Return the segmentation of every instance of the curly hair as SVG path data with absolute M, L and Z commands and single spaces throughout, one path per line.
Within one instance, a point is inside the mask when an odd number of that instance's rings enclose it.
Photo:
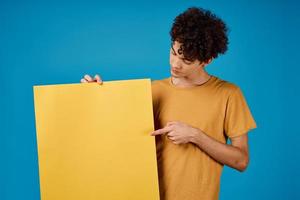
M 178 51 L 179 55 L 183 53 L 184 58 L 189 61 L 194 61 L 197 59 L 202 62 L 205 62 L 212 58 L 216 58 L 219 54 L 223 54 L 226 52 L 228 43 L 227 30 L 226 24 L 219 18 L 214 14 L 208 10 L 203 9 L 195 7 L 191 7 L 182 13 L 178 15 L 175 19 L 170 32 L 172 44 L 176 41 L 182 44 L 181 45 Z

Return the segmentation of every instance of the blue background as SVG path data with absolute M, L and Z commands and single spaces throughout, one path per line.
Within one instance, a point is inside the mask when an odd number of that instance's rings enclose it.
M 105 2 L 80 2 L 76 1 L 44 2 L 32 2 L 0 1 L 0 65 L 1 111 L 0 128 L 0 200 L 39 199 L 39 188 L 37 148 L 34 118 L 33 96 L 32 85 L 47 84 L 78 83 L 83 75 L 99 73 L 105 81 L 114 80 L 142 78 L 161 79 L 169 76 L 169 54 L 170 40 L 169 33 L 174 17 L 190 6 L 199 6 L 211 10 L 223 19 L 229 27 L 229 51 L 214 61 L 207 69 L 210 73 L 239 85 L 242 89 L 257 123 L 258 128 L 249 133 L 250 145 L 250 165 L 243 174 L 225 166 L 223 171 L 220 195 L 220 200 L 259 199 L 300 199 L 298 177 L 299 179 L 299 110 L 298 67 L 299 23 L 299 4 L 295 1 L 266 0 L 254 1 L 112 1 Z

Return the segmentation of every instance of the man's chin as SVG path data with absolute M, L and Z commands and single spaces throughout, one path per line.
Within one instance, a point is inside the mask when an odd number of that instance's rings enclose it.
M 174 74 L 171 70 L 171 76 L 177 78 L 179 78 L 183 76 L 175 73 Z

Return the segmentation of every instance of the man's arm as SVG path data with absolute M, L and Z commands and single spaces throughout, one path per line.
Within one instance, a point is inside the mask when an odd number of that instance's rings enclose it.
M 171 122 L 168 122 L 166 126 L 151 133 L 152 136 L 166 134 L 169 139 L 175 144 L 179 145 L 191 142 L 198 146 L 201 150 L 205 152 L 218 162 L 227 165 L 240 171 L 244 171 L 247 167 L 249 161 L 248 148 L 248 138 L 246 133 L 240 136 L 231 138 L 231 145 L 222 143 L 211 137 L 206 134 L 201 130 L 179 121 L 175 121 Z
M 236 169 L 242 172 L 243 171 L 247 168 L 249 162 L 248 143 L 248 138 L 247 133 L 244 134 L 240 136 L 231 138 L 231 145 L 227 144 L 224 144 L 207 135 L 197 128 L 195 132 L 189 141 L 193 143 L 217 161 L 228 166 Z

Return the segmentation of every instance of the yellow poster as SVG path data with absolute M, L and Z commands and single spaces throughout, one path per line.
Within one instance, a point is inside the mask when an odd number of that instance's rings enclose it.
M 135 80 L 107 81 L 100 85 L 96 83 L 87 83 L 54 85 L 34 86 L 34 98 L 38 151 L 40 186 L 41 200 L 159 200 L 159 195 L 155 143 L 155 139 L 149 135 L 154 129 L 151 89 L 151 79 L 137 79 Z

